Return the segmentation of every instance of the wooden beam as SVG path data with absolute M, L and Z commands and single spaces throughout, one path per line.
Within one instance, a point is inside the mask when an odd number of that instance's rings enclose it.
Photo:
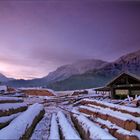
M 140 87 L 140 84 L 126 84 L 124 85 L 113 85 L 113 88 L 125 87 L 129 87 L 127 88 L 132 87 Z

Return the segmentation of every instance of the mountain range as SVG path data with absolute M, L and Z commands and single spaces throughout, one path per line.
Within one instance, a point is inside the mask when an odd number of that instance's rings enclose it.
M 100 86 L 104 86 L 106 83 L 119 74 L 125 71 L 125 72 L 129 72 L 134 74 L 140 76 L 140 50 L 137 51 L 132 53 L 130 53 L 125 55 L 117 59 L 116 61 L 112 62 L 108 62 L 100 60 L 94 59 L 83 60 L 76 62 L 72 64 L 65 65 L 58 68 L 54 71 L 50 73 L 46 76 L 45 77 L 31 80 L 16 80 L 10 79 L 1 74 L 0 75 L 0 81 L 10 86 L 17 87 L 26 87 L 37 86 L 41 86 L 49 88 L 56 90 L 67 90 L 80 89 L 91 88 Z
M 99 69 L 106 65 L 108 63 L 106 62 L 101 60 L 93 59 L 89 59 L 85 60 L 82 60 L 72 64 L 62 66 L 58 68 L 53 72 L 49 73 L 46 77 L 43 77 L 49 82 L 55 82 L 64 80 L 72 76 L 73 75 L 83 74 L 88 71 L 91 70 L 95 69 Z
M 0 73 L 0 82 L 7 82 L 11 80 L 16 80 L 13 78 L 9 78 L 4 75 Z

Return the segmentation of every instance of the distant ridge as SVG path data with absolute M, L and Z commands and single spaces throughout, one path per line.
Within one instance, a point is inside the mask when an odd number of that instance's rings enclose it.
M 84 74 L 75 75 L 68 78 L 62 81 L 58 82 L 51 83 L 47 86 L 50 88 L 57 90 L 67 90 L 78 89 L 91 88 L 95 87 L 104 86 L 106 83 L 119 74 L 123 72 L 127 72 L 140 76 L 140 50 L 137 51 L 132 53 L 130 53 L 121 57 L 115 61 L 107 64 L 99 69 L 94 69 L 84 73 Z
M 14 79 L 10 78 L 9 78 L 4 75 L 0 73 L 0 82 L 7 82 Z
M 140 76 L 140 50 L 138 50 L 138 51 L 124 55 L 116 60 L 117 61 L 111 62 L 111 63 L 100 60 L 93 59 L 87 60 L 83 60 L 69 65 L 65 65 L 60 67 L 56 70 L 55 71 L 50 73 L 46 76 L 42 78 L 38 79 L 28 80 L 17 80 L 9 81 L 5 84 L 7 84 L 11 86 L 22 87 L 41 86 L 54 89 L 55 90 L 67 90 L 78 89 L 91 88 L 105 85 L 107 82 L 122 72 L 126 71 L 133 74 Z
M 45 79 L 49 82 L 54 82 L 64 80 L 74 75 L 80 74 L 84 74 L 86 72 L 90 70 L 97 69 L 101 68 L 107 64 L 109 62 L 107 62 L 100 60 L 92 59 L 88 59 L 86 60 L 82 60 L 72 64 L 62 66 L 58 68 L 53 72 L 49 73 L 46 77 L 43 78 Z

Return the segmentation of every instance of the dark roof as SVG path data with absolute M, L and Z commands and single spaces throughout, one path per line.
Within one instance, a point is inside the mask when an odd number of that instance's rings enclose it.
M 110 91 L 110 88 L 108 87 L 99 87 L 94 89 L 96 91 Z
M 136 80 L 140 81 L 140 77 L 134 74 L 128 72 L 124 72 L 122 73 L 116 77 L 106 84 L 106 87 L 113 83 L 113 82 L 125 74 L 125 75 L 129 75 L 127 76 L 131 77 Z

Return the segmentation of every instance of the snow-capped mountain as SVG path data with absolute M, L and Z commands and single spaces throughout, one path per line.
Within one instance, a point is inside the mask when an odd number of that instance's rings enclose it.
M 104 86 L 106 83 L 119 74 L 125 71 L 125 72 L 129 72 L 137 75 L 140 76 L 140 50 L 133 53 L 130 53 L 121 57 L 115 61 L 110 63 L 100 60 L 90 59 L 92 60 L 83 60 L 69 65 L 65 65 L 60 67 L 55 71 L 48 74 L 48 76 L 39 79 L 27 80 L 15 80 L 8 82 L 8 85 L 13 86 L 22 87 L 27 86 L 25 87 L 32 86 L 41 86 L 54 89 L 57 90 L 63 90 L 91 88 L 100 86 Z
M 124 72 L 128 72 L 133 73 L 137 75 L 140 75 L 140 50 L 137 51 L 132 53 L 130 53 L 121 57 L 115 61 L 107 65 L 100 70 L 103 71 L 105 74 L 107 70 L 109 72 L 111 73 L 113 72 L 117 74 L 117 73 Z
M 136 75 L 140 76 L 140 50 L 132 53 L 130 53 L 121 57 L 115 61 L 110 63 L 105 64 L 104 66 L 98 69 L 94 69 L 90 70 L 89 71 L 82 74 L 76 75 L 74 75 L 64 80 L 58 82 L 52 83 L 49 86 L 49 88 L 52 88 L 58 90 L 78 89 L 91 88 L 101 86 L 103 86 L 113 78 L 119 74 L 123 72 L 127 72 L 132 73 Z
M 48 82 L 56 81 L 60 81 L 68 78 L 73 75 L 82 74 L 90 70 L 97 69 L 98 69 L 106 65 L 107 63 L 107 62 L 100 60 L 92 59 L 88 59 L 90 60 L 82 60 L 72 64 L 62 66 L 56 69 L 56 71 L 49 73 L 48 76 L 44 77 Z
M 130 53 L 121 57 L 117 60 L 114 62 L 117 64 L 122 65 L 122 69 L 125 71 L 128 71 L 139 75 L 140 73 L 140 50 L 132 53 Z
M 139 63 L 140 61 L 140 50 L 137 51 L 132 53 L 130 53 L 121 57 L 114 62 L 123 63 L 121 62 L 129 63 L 130 61 L 134 63 Z

